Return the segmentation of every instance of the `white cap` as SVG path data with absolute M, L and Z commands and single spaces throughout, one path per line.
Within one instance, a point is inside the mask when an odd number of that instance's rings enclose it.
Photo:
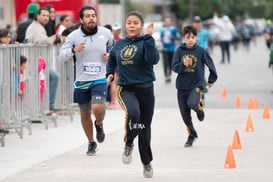
M 112 26 L 112 30 L 120 30 L 121 29 L 121 25 L 118 23 L 114 23 Z

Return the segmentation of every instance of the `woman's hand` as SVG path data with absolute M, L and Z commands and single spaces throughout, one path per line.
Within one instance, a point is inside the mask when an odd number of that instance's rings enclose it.
M 151 35 L 152 37 L 154 24 L 152 23 L 150 23 L 146 29 L 144 34 L 146 35 L 147 34 Z

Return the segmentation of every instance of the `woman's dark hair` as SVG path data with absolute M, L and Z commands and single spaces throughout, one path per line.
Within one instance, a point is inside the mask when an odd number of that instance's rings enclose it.
M 85 9 L 86 10 L 94 10 L 96 17 L 97 15 L 97 13 L 95 8 L 91 6 L 85 6 L 81 8 L 79 12 L 79 15 L 82 20 L 83 18 Z
M 27 62 L 27 58 L 23 55 L 20 55 L 20 66 L 25 63 Z
M 10 32 L 8 29 L 0 29 L 0 38 L 5 37 L 7 37 Z
M 67 17 L 70 15 L 62 15 L 60 18 L 60 22 L 63 22 L 66 18 Z
M 195 27 L 191 25 L 187 25 L 189 26 L 185 26 L 183 29 L 183 34 L 181 35 L 185 36 L 186 34 L 190 34 L 191 33 L 195 36 L 197 36 L 197 31 Z
M 137 16 L 141 21 L 143 25 L 144 23 L 144 21 L 142 13 L 141 13 L 138 11 L 132 11 L 127 14 L 126 19 L 130 16 Z

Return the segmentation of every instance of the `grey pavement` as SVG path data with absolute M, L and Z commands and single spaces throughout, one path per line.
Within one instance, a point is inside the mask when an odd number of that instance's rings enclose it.
M 237 53 L 232 50 L 232 60 L 231 64 L 220 65 L 220 51 L 218 46 L 212 54 L 216 64 L 219 77 L 218 81 L 205 97 L 206 101 L 205 113 L 206 117 L 204 122 L 198 122 L 195 113 L 192 113 L 193 120 L 199 136 L 193 147 L 189 148 L 183 148 L 187 137 L 187 133 L 178 109 L 174 84 L 175 74 L 171 83 L 165 85 L 162 70 L 162 63 L 156 66 L 157 81 L 155 83 L 156 107 L 152 127 L 152 146 L 154 158 L 152 163 L 154 168 L 154 177 L 150 179 L 144 179 L 142 172 L 142 167 L 137 146 L 133 152 L 133 160 L 131 165 L 124 165 L 121 161 L 121 156 L 124 144 L 123 139 L 124 114 L 122 110 L 107 110 L 104 126 L 107 135 L 104 143 L 98 145 L 99 150 L 95 156 L 87 156 L 85 153 L 87 149 L 87 142 L 81 127 L 79 114 L 75 114 L 73 123 L 68 117 L 58 116 L 58 128 L 50 124 L 48 131 L 40 124 L 33 124 L 33 135 L 25 134 L 23 139 L 19 139 L 18 135 L 12 131 L 6 138 L 6 146 L 0 149 L 0 181 L 7 182 L 30 182 L 34 181 L 45 182 L 72 182 L 76 181 L 85 182 L 96 182 L 151 181 L 180 181 L 211 182 L 218 181 L 247 182 L 262 181 L 267 182 L 273 180 L 273 124 L 272 113 L 273 103 L 271 90 L 273 90 L 273 78 L 271 70 L 267 68 L 268 60 L 268 52 L 265 48 L 263 40 L 260 38 L 256 46 L 252 45 L 250 53 L 241 48 Z M 237 128 L 242 146 L 242 150 L 233 150 L 237 168 L 229 169 L 224 167 L 228 146 L 232 144 L 234 133 Z M 249 96 L 258 98 L 259 110 L 247 110 Z M 263 106 L 266 101 L 270 110 L 271 118 L 267 120 L 262 119 Z M 248 115 L 251 115 L 255 131 L 250 133 L 245 131 Z M 242 103 L 242 108 L 234 108 L 236 95 L 240 95 Z M 224 99 L 220 96 L 224 85 L 227 90 L 228 97 Z

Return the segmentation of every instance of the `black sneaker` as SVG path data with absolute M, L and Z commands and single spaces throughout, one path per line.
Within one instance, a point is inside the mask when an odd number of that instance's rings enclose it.
M 132 156 L 133 146 L 129 147 L 130 146 L 125 146 L 122 156 L 122 160 L 124 164 L 130 164 L 132 160 Z
M 87 155 L 91 155 L 90 156 L 95 154 L 97 150 L 97 146 L 96 142 L 89 142 L 88 148 Z
M 102 123 L 99 127 L 96 123 L 96 122 L 95 120 L 96 133 L 97 131 L 96 136 L 97 140 L 100 144 L 101 143 L 103 142 L 105 138 L 105 134 L 103 129 L 103 125 Z
M 199 121 L 203 121 L 205 117 L 205 114 L 203 110 L 198 110 L 197 113 L 197 117 Z
M 197 137 L 193 136 L 194 135 L 189 135 L 187 140 L 184 146 L 185 147 L 191 147 L 193 143 Z
M 143 165 L 143 174 L 145 178 L 152 178 L 153 176 L 153 169 L 151 163 L 150 163 L 146 165 Z

